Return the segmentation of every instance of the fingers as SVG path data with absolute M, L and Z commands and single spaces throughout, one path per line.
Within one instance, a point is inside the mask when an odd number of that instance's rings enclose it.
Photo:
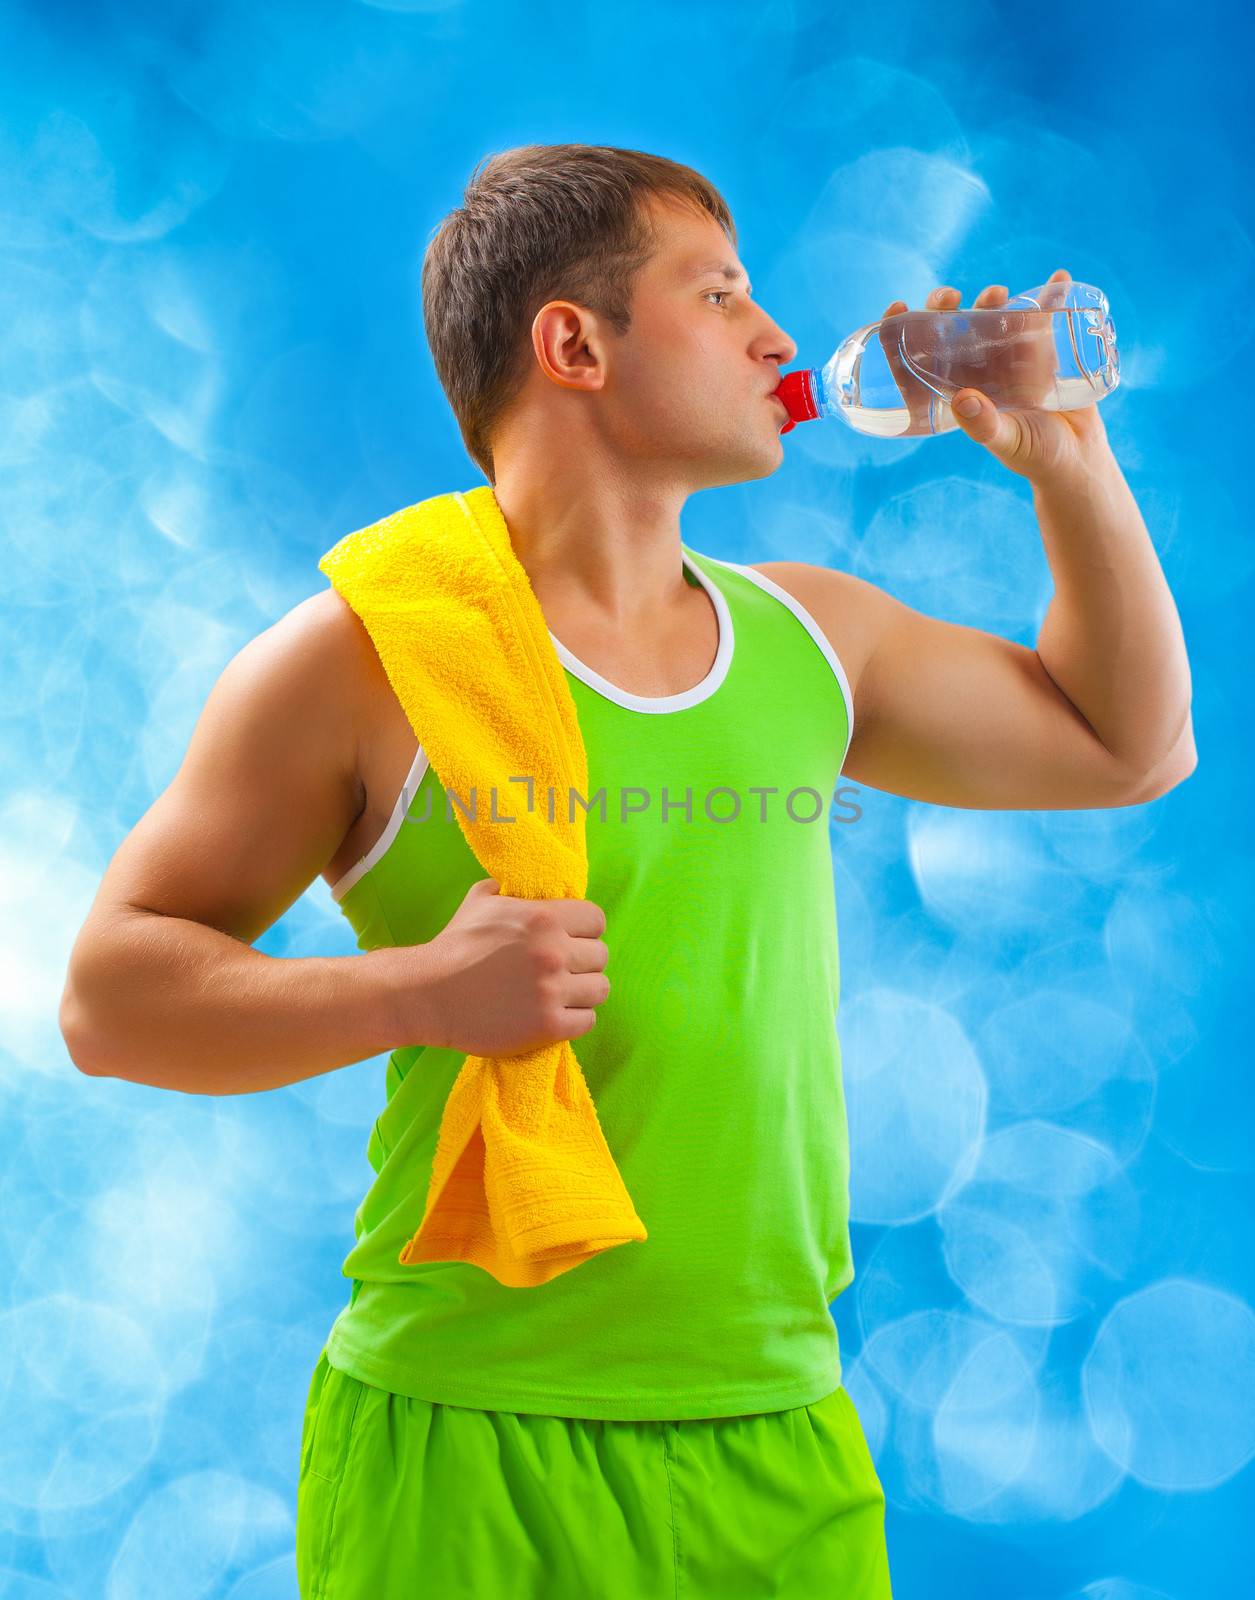
M 961 292 L 952 286 L 938 286 L 931 291 L 926 300 L 924 309 L 941 310 L 953 310 L 959 308 L 962 299 Z M 985 287 L 972 303 L 974 308 L 994 308 L 1005 303 L 1010 298 L 1007 285 L 993 284 Z M 1071 279 L 1068 269 L 1060 268 L 1053 272 L 1047 282 L 1057 286 L 1060 292 L 1057 298 L 1062 298 L 1062 294 Z M 906 301 L 895 300 L 886 309 L 882 316 L 886 317 L 908 310 Z
M 976 296 L 972 307 L 979 308 L 995 307 L 1004 303 L 1010 297 L 1007 285 L 996 284 L 987 286 Z M 948 286 L 943 286 L 933 290 L 929 298 L 930 308 L 951 310 L 958 309 L 961 303 L 961 294 L 959 290 Z
M 609 978 L 600 972 L 571 976 L 564 985 L 562 1004 L 567 1008 L 596 1007 L 607 999 L 612 986 Z
M 1047 281 L 1048 287 L 1053 286 L 1053 293 L 1047 298 L 1047 303 L 1060 305 L 1064 304 L 1067 287 L 1070 282 L 1070 275 L 1067 270 L 1062 268 L 1056 270 Z
M 598 938 L 572 937 L 568 946 L 568 970 L 573 973 L 603 972 L 608 962 L 608 948 L 604 940 Z
M 951 286 L 940 286 L 933 289 L 927 297 L 924 310 L 954 310 L 960 307 L 962 296 L 959 290 Z M 981 291 L 973 303 L 974 307 L 984 308 L 1000 306 L 1009 298 L 1009 289 L 1004 285 L 990 285 Z M 896 300 L 889 305 L 883 315 L 887 317 L 909 309 L 904 301 Z

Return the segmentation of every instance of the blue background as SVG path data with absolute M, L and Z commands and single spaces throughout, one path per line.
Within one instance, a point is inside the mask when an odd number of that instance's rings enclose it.
M 1176 595 L 1191 653 L 1199 769 L 1156 803 L 1112 811 L 977 814 L 860 790 L 858 822 L 832 822 L 843 963 L 841 1022 L 851 1120 L 856 1281 L 835 1304 L 846 1374 L 885 1485 L 896 1596 L 1154 1600 L 1249 1593 L 1255 1405 L 1248 956 L 1252 926 L 1247 673 L 1254 561 L 1248 485 L 1252 322 L 1250 23 L 1237 7 L 772 3 L 619 9 L 404 0 L 373 4 L 100 2 L 0 8 L 0 486 L 4 567 L 0 853 L 5 1168 L 0 1179 L 0 1590 L 20 1597 L 289 1597 L 300 1422 L 310 1370 L 348 1286 L 338 1273 L 369 1176 L 365 1139 L 383 1101 L 383 1057 L 265 1094 L 203 1098 L 76 1074 L 56 1025 L 68 951 L 116 845 L 173 776 L 210 687 L 236 650 L 323 582 L 315 561 L 341 534 L 431 494 L 479 484 L 435 377 L 421 328 L 418 270 L 425 241 L 484 154 L 521 143 L 573 141 L 643 147 L 699 167 L 727 196 L 755 290 L 814 366 L 898 296 L 917 308 L 933 285 L 1032 287 L 1060 266 L 1106 291 L 1120 336 L 1123 382 L 1102 413 Z M 682 517 L 688 544 L 731 560 L 797 559 L 850 569 L 931 613 L 1033 644 L 1051 589 L 1028 488 L 963 435 L 878 442 L 833 421 L 797 427 L 774 477 L 694 497 Z M 257 946 L 284 956 L 352 952 L 352 939 L 320 878 Z

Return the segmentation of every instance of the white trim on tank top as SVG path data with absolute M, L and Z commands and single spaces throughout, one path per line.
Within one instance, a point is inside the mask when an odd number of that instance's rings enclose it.
M 390 848 L 412 804 L 429 764 L 429 758 L 420 744 L 387 823 L 378 840 L 364 855 L 335 882 L 330 891 L 333 899 L 339 902 L 347 892 Z
M 854 712 L 852 692 L 841 661 L 827 636 L 804 606 L 790 593 L 766 575 L 748 566 L 714 557 L 707 558 L 741 573 L 786 605 L 806 628 L 822 652 L 838 681 L 845 703 L 848 724 L 847 739 L 847 750 L 852 739 L 854 727 Z
M 713 694 L 727 676 L 734 648 L 734 629 L 730 611 L 721 591 L 682 550 L 682 565 L 696 577 L 714 605 L 718 627 L 718 643 L 715 658 L 706 676 L 690 689 L 668 696 L 651 697 L 635 695 L 611 683 L 577 657 L 548 629 L 560 662 L 575 676 L 600 695 L 630 710 L 659 714 L 674 712 L 699 703 Z M 398 833 L 430 762 L 421 744 L 380 839 L 330 888 L 333 899 L 337 901 L 385 854 Z
M 664 713 L 702 702 L 719 687 L 726 676 L 733 654 L 734 636 L 731 614 L 721 590 L 684 554 L 683 565 L 695 575 L 715 606 L 719 629 L 719 641 L 714 662 L 705 678 L 688 690 L 670 696 L 650 697 L 635 695 L 618 688 L 573 655 L 549 629 L 559 660 L 588 686 L 627 709 Z M 389 850 L 413 802 L 430 762 L 421 743 L 379 840 L 330 888 L 336 902 Z M 786 605 L 810 633 L 834 672 L 845 701 L 848 724 L 847 749 L 853 732 L 853 702 L 846 675 L 833 647 L 805 608 L 771 579 L 742 564 L 707 556 L 718 564 L 741 573 Z
M 626 709 L 653 714 L 667 714 L 701 703 L 717 690 L 727 675 L 734 651 L 734 628 L 729 608 L 721 590 L 682 551 L 682 564 L 700 583 L 714 606 L 718 627 L 718 645 L 712 665 L 703 679 L 689 689 L 665 696 L 640 696 L 616 686 L 577 657 L 548 629 L 559 659 L 576 677 L 602 696 Z

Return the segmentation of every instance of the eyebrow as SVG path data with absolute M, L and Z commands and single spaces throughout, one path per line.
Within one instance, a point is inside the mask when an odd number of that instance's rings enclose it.
M 689 278 L 696 278 L 714 272 L 721 273 L 727 281 L 734 282 L 741 278 L 745 278 L 747 293 L 753 294 L 752 287 L 743 269 L 739 269 L 724 261 L 710 261 L 693 267 L 689 274 Z

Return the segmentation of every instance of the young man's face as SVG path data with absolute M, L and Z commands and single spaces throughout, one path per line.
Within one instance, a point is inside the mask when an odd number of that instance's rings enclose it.
M 784 456 L 780 432 L 788 418 L 781 402 L 769 398 L 798 347 L 750 294 L 744 269 L 722 228 L 713 218 L 681 207 L 650 202 L 659 237 L 658 253 L 636 278 L 632 302 L 632 327 L 622 339 L 611 334 L 606 342 L 607 380 L 598 398 L 611 445 L 622 453 L 627 468 L 657 467 L 692 490 L 755 479 L 773 473 Z M 720 268 L 725 265 L 734 272 L 730 280 Z

